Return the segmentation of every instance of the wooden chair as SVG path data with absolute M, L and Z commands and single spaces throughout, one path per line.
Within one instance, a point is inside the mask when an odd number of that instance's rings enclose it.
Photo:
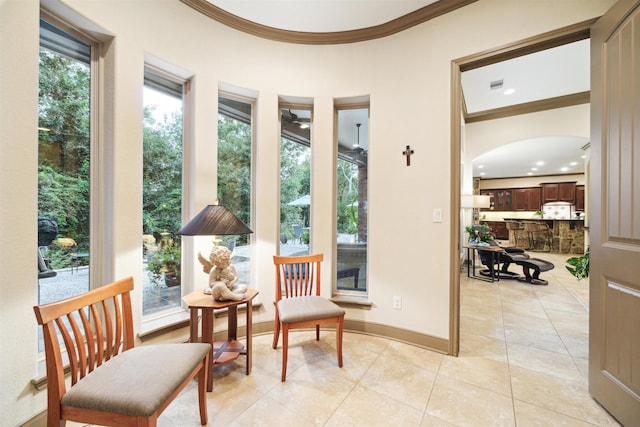
M 345 311 L 334 303 L 320 296 L 321 263 L 323 259 L 323 253 L 305 256 L 274 256 L 274 263 L 276 267 L 276 306 L 273 345 L 273 349 L 277 348 L 281 327 L 283 339 L 283 352 L 281 382 L 286 381 L 287 360 L 288 352 L 288 334 L 290 329 L 315 326 L 316 332 L 316 340 L 320 340 L 320 324 L 336 324 L 336 343 L 339 368 L 343 366 L 342 353 L 342 342 Z
M 191 380 L 198 376 L 198 392 L 201 424 L 207 424 L 206 390 L 210 345 L 201 343 L 148 345 L 134 348 L 134 341 L 130 292 L 133 288 L 133 279 L 129 277 L 78 296 L 56 302 L 33 307 L 37 320 L 43 328 L 46 362 L 48 405 L 47 423 L 49 427 L 66 425 L 66 420 L 91 424 L 118 426 L 156 426 L 159 415 Z M 65 367 L 67 358 L 71 374 L 71 386 L 67 389 L 65 382 Z M 66 353 L 62 352 L 59 336 L 64 343 Z

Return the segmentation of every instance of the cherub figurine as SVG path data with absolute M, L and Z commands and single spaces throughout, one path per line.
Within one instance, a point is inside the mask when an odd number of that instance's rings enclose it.
M 198 258 L 203 267 L 203 271 L 209 274 L 209 287 L 204 289 L 204 293 L 213 295 L 214 299 L 220 301 L 227 301 L 231 300 L 236 301 L 241 300 L 248 287 L 243 284 L 237 284 L 238 278 L 235 268 L 231 263 L 233 254 L 229 249 L 223 246 L 214 246 L 211 251 L 209 261 L 199 253 Z

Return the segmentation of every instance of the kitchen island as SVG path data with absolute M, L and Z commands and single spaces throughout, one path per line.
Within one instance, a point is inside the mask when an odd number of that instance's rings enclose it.
M 542 223 L 546 223 L 549 227 L 551 232 L 552 238 L 551 252 L 555 253 L 576 254 L 584 254 L 585 233 L 584 222 L 583 218 L 569 219 L 542 219 L 532 218 L 528 219 L 518 218 L 504 218 L 505 221 L 515 221 L 519 222 L 532 221 Z M 539 240 L 534 241 L 528 239 L 530 247 L 524 248 L 530 251 L 541 251 L 545 250 L 545 245 Z M 515 246 L 515 231 L 509 229 L 509 244 Z M 523 241 L 522 237 L 519 241 Z M 521 248 L 524 245 L 520 244 Z

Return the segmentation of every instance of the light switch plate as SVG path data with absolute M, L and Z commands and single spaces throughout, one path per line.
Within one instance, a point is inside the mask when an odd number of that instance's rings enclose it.
M 442 209 L 438 208 L 434 208 L 433 211 L 433 222 L 440 223 L 442 222 Z

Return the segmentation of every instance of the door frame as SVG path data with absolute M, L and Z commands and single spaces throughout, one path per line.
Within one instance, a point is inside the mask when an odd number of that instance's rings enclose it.
M 461 133 L 462 119 L 464 112 L 461 81 L 461 73 L 470 70 L 548 49 L 581 40 L 588 39 L 590 35 L 590 27 L 598 20 L 595 18 L 495 48 L 453 60 L 451 64 L 451 179 L 452 186 L 451 213 L 452 223 L 450 233 L 450 238 L 452 242 L 450 257 L 450 308 L 449 331 L 449 354 L 455 356 L 459 355 L 460 341 L 460 242 L 461 176 Z M 520 106 L 514 106 L 514 114 L 524 114 Z M 559 108 L 553 104 L 548 104 L 546 109 Z M 492 116 L 488 112 L 487 117 Z

